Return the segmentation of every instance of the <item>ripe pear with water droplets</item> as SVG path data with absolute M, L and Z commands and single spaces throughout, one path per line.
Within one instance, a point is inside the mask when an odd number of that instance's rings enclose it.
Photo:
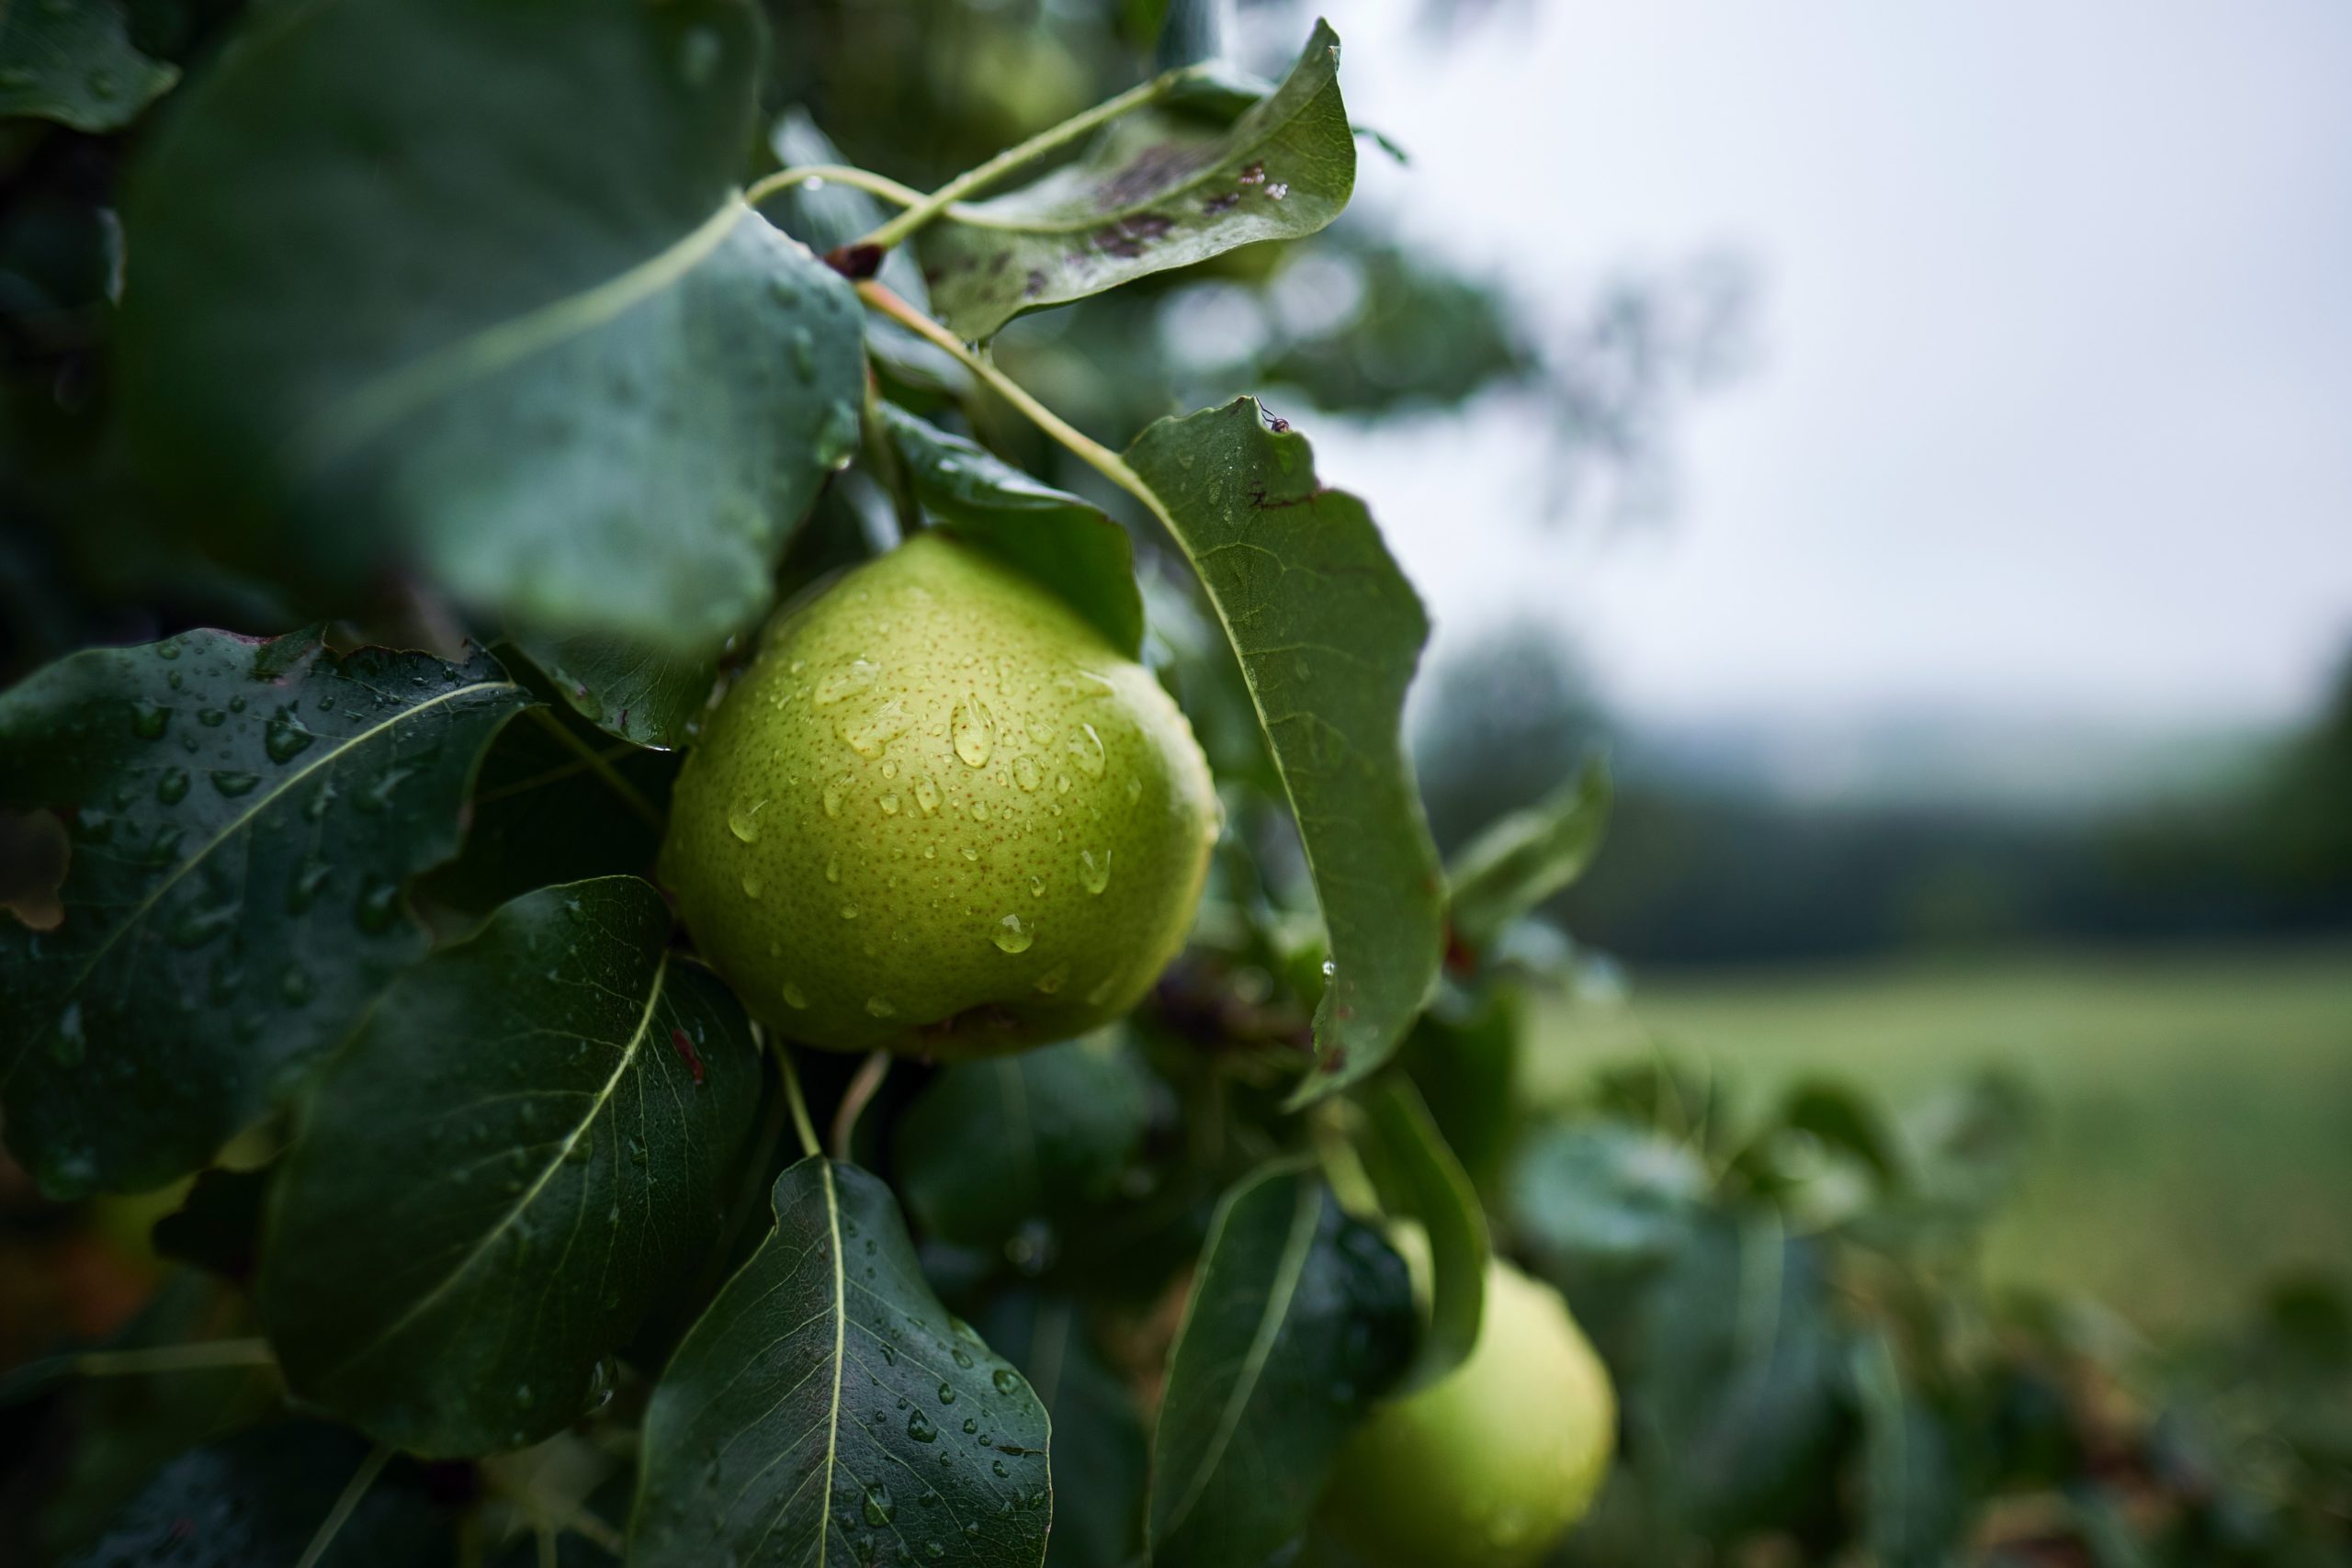
M 1159 682 L 1060 599 L 973 544 L 931 530 L 847 575 L 771 626 L 757 657 L 713 714 L 677 780 L 661 871 L 700 951 L 727 976 L 753 1014 L 788 1038 L 819 1047 L 970 1057 L 1069 1038 L 1132 1009 L 1181 947 L 1197 905 L 1221 815 L 1210 774 L 1188 724 Z
M 1498 1259 L 1489 1264 L 1480 1332 L 1469 1358 L 1445 1379 L 1379 1408 L 1349 1438 L 1325 1493 L 1317 1517 L 1370 1568 L 1524 1568 L 1542 1560 L 1589 1507 L 1610 1467 L 1615 1441 L 1616 1404 L 1609 1375 L 1555 1291 Z

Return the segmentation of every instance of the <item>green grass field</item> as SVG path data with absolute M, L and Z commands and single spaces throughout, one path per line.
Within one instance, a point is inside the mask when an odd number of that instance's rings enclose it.
M 1905 1100 L 1989 1063 L 2014 1068 L 2040 1091 L 2043 1112 L 2036 1157 L 1991 1244 L 1988 1264 L 1994 1280 L 2087 1289 L 2149 1327 L 2183 1326 L 2238 1309 L 2271 1269 L 2318 1265 L 2352 1280 L 2352 946 L 2278 951 L 2096 955 L 1762 973 L 1640 983 L 1623 1010 L 1561 1004 L 1545 1016 L 1532 1077 L 1538 1096 L 1572 1083 L 1590 1063 L 1660 1046 L 1709 1058 L 1755 1095 L 1799 1073 L 1834 1073 Z

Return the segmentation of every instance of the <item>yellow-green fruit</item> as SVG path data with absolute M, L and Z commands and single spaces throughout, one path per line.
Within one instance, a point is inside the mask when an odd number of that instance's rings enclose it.
M 1132 1008 L 1182 945 L 1198 901 L 1220 815 L 1206 764 L 1184 718 L 1156 681 L 1059 599 L 976 547 L 934 530 L 858 570 L 772 626 L 756 660 L 728 694 L 677 780 L 662 871 L 697 943 L 757 1016 L 790 1038 L 823 1047 L 967 1056 L 1072 1037 Z
M 1331 1533 L 1374 1568 L 1517 1568 L 1540 1561 L 1589 1507 L 1606 1473 L 1614 1445 L 1615 1402 L 1607 1372 L 1555 1291 L 1498 1260 L 1488 1269 L 1481 1332 L 1470 1358 L 1444 1381 L 1378 1409 L 1348 1440 L 1322 1503 L 1319 1518 Z

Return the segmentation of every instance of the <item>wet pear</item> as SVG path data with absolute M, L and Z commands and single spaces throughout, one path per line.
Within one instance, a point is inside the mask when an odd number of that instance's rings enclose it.
M 1615 1402 L 1609 1375 L 1555 1291 L 1498 1259 L 1489 1266 L 1480 1334 L 1470 1357 L 1446 1379 L 1380 1408 L 1349 1439 L 1324 1495 L 1319 1517 L 1370 1568 L 1518 1568 L 1541 1561 L 1588 1510 L 1606 1473 L 1615 1444 Z
M 934 530 L 858 569 L 772 626 L 756 658 L 711 717 L 676 786 L 661 871 L 701 952 L 728 977 L 752 1013 L 788 1038 L 821 1047 L 970 1056 L 1073 1037 L 1133 1007 L 1180 948 L 1197 904 L 1220 814 L 1205 761 L 1185 719 L 1153 678 L 1053 594 L 973 546 Z

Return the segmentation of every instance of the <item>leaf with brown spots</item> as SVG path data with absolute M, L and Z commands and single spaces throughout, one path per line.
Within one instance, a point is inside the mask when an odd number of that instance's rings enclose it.
M 929 228 L 918 242 L 937 314 L 969 340 L 986 338 L 1021 312 L 1082 299 L 1153 273 L 1197 262 L 1245 243 L 1313 234 L 1339 216 L 1352 191 L 1355 145 L 1337 81 L 1340 40 L 1328 24 L 1318 23 L 1300 59 L 1282 85 L 1230 122 L 1191 107 L 1164 105 L 1116 119 L 1085 156 L 1020 189 L 953 209 Z

